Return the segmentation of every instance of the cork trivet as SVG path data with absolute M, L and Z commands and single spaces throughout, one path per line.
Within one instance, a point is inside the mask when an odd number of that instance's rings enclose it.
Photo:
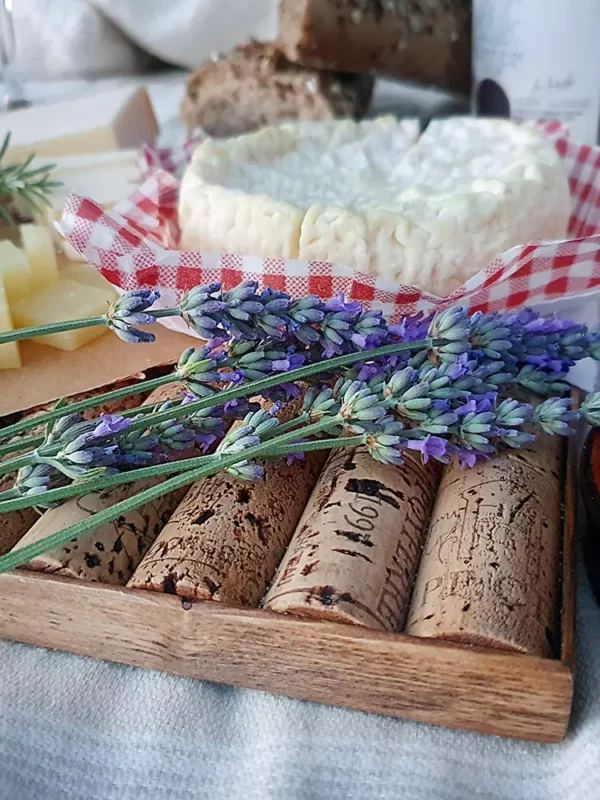
M 410 455 L 402 466 L 384 465 L 374 460 L 364 447 L 333 452 L 324 469 L 264 603 L 266 609 L 361 625 L 381 630 L 394 631 L 403 628 L 413 580 L 416 571 L 439 475 L 439 465 L 429 462 L 426 466 Z
M 266 463 L 264 479 L 253 482 L 238 480 L 226 473 L 220 473 L 194 484 L 134 574 L 127 586 L 173 593 L 189 598 L 252 606 L 259 604 L 293 534 L 326 458 L 324 452 L 313 452 L 290 465 L 280 462 Z
M 34 570 L 105 583 L 123 585 L 128 581 L 142 558 L 169 518 L 186 491 L 184 487 L 176 492 L 168 494 L 99 527 L 92 532 L 32 560 L 26 567 Z M 70 500 L 64 504 L 43 514 L 18 543 L 15 550 L 76 523 L 131 496 L 136 493 L 159 483 L 161 478 L 125 485 Z M 169 384 L 154 391 L 147 398 L 146 403 L 155 403 L 179 396 L 181 388 L 178 384 Z
M 439 638 L 543 656 L 551 656 L 559 563 L 561 528 L 561 442 L 558 437 L 539 435 L 534 449 L 510 451 L 464 471 L 452 464 L 445 469 L 432 515 L 430 527 L 414 590 L 406 631 L 412 635 Z

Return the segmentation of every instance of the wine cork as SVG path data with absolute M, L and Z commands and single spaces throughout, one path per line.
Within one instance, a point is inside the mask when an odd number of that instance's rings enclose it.
M 539 435 L 533 449 L 511 450 L 463 471 L 452 463 L 444 471 L 411 603 L 406 632 L 416 636 L 432 637 L 544 656 L 551 656 L 559 565 L 561 530 L 561 442 L 558 437 Z
M 39 517 L 38 512 L 32 508 L 25 508 L 25 509 L 4 513 L 0 513 L 0 556 L 10 551 L 21 538 L 33 525 Z M 14 483 L 14 474 L 0 475 L 0 492 L 6 491 L 12 488 Z
M 187 494 L 129 582 L 128 587 L 147 589 L 172 593 L 192 599 L 209 600 L 254 607 L 259 604 L 293 534 L 326 458 L 324 451 L 316 451 L 290 465 L 280 462 L 266 463 L 264 479 L 251 482 L 237 479 L 226 473 L 219 473 L 196 483 Z
M 415 575 L 439 476 L 439 465 L 432 461 L 426 465 L 409 455 L 401 466 L 385 465 L 373 459 L 364 447 L 334 451 L 324 469 L 264 603 L 266 609 L 355 624 L 386 631 L 397 631 L 403 627 Z
M 130 511 L 113 521 L 100 526 L 90 533 L 86 534 L 32 560 L 26 567 L 34 570 L 93 581 L 119 585 L 126 583 L 186 492 L 186 486 L 138 508 Z M 45 512 L 16 545 L 15 550 L 34 542 L 87 518 L 160 482 L 160 478 L 120 486 L 72 499 L 60 506 Z M 179 396 L 181 388 L 178 384 L 170 384 L 153 391 L 144 402 L 150 404 Z

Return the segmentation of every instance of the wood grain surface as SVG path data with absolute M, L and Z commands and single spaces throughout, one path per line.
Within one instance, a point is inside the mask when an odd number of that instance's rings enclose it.
M 237 609 L 210 602 L 183 600 L 177 597 L 138 590 L 76 582 L 66 578 L 18 572 L 0 575 L 1 637 L 170 673 L 283 694 L 294 697 L 491 734 L 550 742 L 561 740 L 566 732 L 572 691 L 570 670 L 559 661 L 437 642 L 329 622 L 288 617 L 263 610 Z

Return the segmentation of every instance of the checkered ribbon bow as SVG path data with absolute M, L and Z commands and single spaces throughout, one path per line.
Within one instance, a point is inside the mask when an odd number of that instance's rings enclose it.
M 140 154 L 144 182 L 110 212 L 90 199 L 75 195 L 68 198 L 59 229 L 71 245 L 112 283 L 121 289 L 158 288 L 161 292 L 161 306 L 175 305 L 184 291 L 194 286 L 219 281 L 228 289 L 244 279 L 258 280 L 260 287 L 270 286 L 296 297 L 314 293 L 326 298 L 338 293 L 381 309 L 392 321 L 402 315 L 458 304 L 485 311 L 497 311 L 588 294 L 600 285 L 600 148 L 577 145 L 568 139 L 558 123 L 539 123 L 552 139 L 569 173 L 572 208 L 567 240 L 532 243 L 515 247 L 500 255 L 448 297 L 439 298 L 411 287 L 390 285 L 366 275 L 358 274 L 346 266 L 322 262 L 263 258 L 247 255 L 183 252 L 176 249 L 178 234 L 176 212 L 179 178 L 193 151 L 194 141 L 177 151 L 144 148 Z M 177 327 L 182 321 L 170 322 L 170 327 Z

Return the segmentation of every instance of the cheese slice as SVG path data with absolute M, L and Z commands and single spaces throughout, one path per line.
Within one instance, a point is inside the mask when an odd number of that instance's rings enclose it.
M 112 300 L 116 299 L 118 296 L 117 290 L 96 268 L 85 262 L 77 263 L 68 263 L 60 265 L 59 272 L 59 276 L 61 280 L 65 280 L 74 281 L 81 284 L 101 289 L 108 294 L 112 291 Z
M 0 369 L 13 369 L 21 366 L 19 347 L 17 342 L 0 344 Z M 1 273 L 0 276 L 0 332 L 6 332 L 14 330 L 13 324 Z
M 0 241 L 0 273 L 2 277 L 4 290 L 11 306 L 29 293 L 31 286 L 31 275 L 29 265 L 25 253 L 12 242 L 8 241 Z
M 136 149 L 119 151 L 112 151 L 89 155 L 57 158 L 53 159 L 55 167 L 51 174 L 52 179 L 61 182 L 62 185 L 54 189 L 49 199 L 52 205 L 51 215 L 54 220 L 60 219 L 67 197 L 72 193 L 91 198 L 108 209 L 129 195 L 139 181 L 140 173 Z M 43 159 L 35 158 L 32 164 L 34 168 L 45 163 Z
M 206 140 L 197 150 L 182 182 L 179 210 L 183 249 L 224 251 L 266 257 L 287 257 L 342 263 L 391 284 L 415 286 L 440 296 L 449 294 L 506 249 L 531 240 L 564 238 L 570 211 L 568 180 L 553 145 L 534 127 L 505 120 L 456 117 L 432 122 L 419 138 L 417 121 L 384 118 L 356 123 L 347 120 L 290 124 L 223 141 Z
M 6 163 L 13 164 L 27 157 L 34 152 L 39 157 L 49 157 L 99 152 L 124 148 L 134 148 L 146 143 L 153 143 L 158 133 L 158 124 L 147 92 L 144 87 L 133 88 L 126 86 L 111 91 L 91 93 L 73 100 L 34 106 L 10 112 L 11 143 L 6 156 Z
M 20 328 L 44 325 L 51 323 L 99 316 L 103 315 L 114 298 L 114 291 L 112 287 L 107 290 L 85 285 L 66 279 L 47 286 L 42 290 L 23 299 L 12 308 L 15 325 Z M 100 325 L 87 328 L 35 337 L 33 341 L 67 351 L 73 351 L 107 332 L 107 327 Z
M 40 221 L 52 228 L 55 244 L 70 260 L 84 262 L 83 258 L 53 227 L 53 223 L 61 218 L 67 198 L 72 193 L 91 198 L 109 209 L 128 196 L 139 182 L 141 177 L 137 149 L 124 150 L 53 158 L 52 162 L 55 166 L 51 174 L 52 179 L 61 183 L 60 187 L 55 188 L 49 198 L 50 202 L 40 217 Z M 37 157 L 32 163 L 33 168 L 44 166 L 48 161 Z
M 44 225 L 27 224 L 19 226 L 22 244 L 29 266 L 31 277 L 31 291 L 39 289 L 47 284 L 58 281 L 58 269 L 53 237 L 50 229 Z

